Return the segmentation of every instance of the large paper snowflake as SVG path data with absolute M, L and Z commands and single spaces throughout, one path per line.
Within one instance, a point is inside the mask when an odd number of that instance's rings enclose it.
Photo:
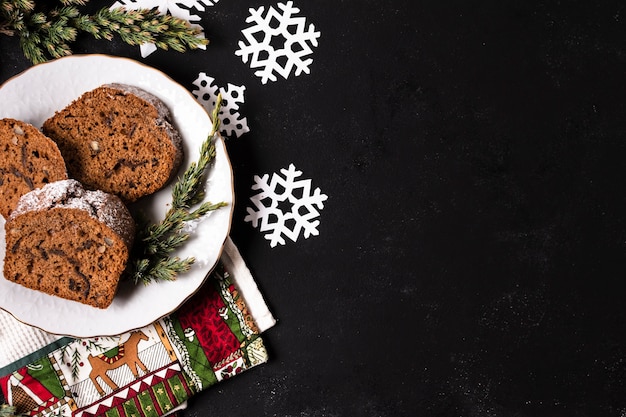
M 313 52 L 311 46 L 317 47 L 320 32 L 316 32 L 313 23 L 305 28 L 307 18 L 295 15 L 301 10 L 293 6 L 293 1 L 276 4 L 281 11 L 270 6 L 264 16 L 265 8 L 249 9 L 250 15 L 245 22 L 254 24 L 241 31 L 246 40 L 238 42 L 239 48 L 234 54 L 241 57 L 244 63 L 248 63 L 252 69 L 261 68 L 254 73 L 261 78 L 261 83 L 266 84 L 268 80 L 277 81 L 275 73 L 287 78 L 293 70 L 297 77 L 302 73 L 310 74 L 309 65 L 314 61 L 310 58 L 304 59 Z
M 228 83 L 227 89 L 214 85 L 215 78 L 209 76 L 202 71 L 192 83 L 198 88 L 192 91 L 198 102 L 200 102 L 209 113 L 214 109 L 216 102 L 218 93 L 222 94 L 222 104 L 220 113 L 221 129 L 221 133 L 227 136 L 231 136 L 234 134 L 239 137 L 250 130 L 247 124 L 247 118 L 241 116 L 239 112 L 239 105 L 244 103 L 244 96 L 245 86 L 238 86 Z
M 199 24 L 201 17 L 192 13 L 192 9 L 201 12 L 205 11 L 205 6 L 214 6 L 220 0 L 119 0 L 114 3 L 111 8 L 115 8 L 122 7 L 133 10 L 140 9 L 150 9 L 157 8 L 160 14 L 164 14 L 168 13 L 175 17 L 186 20 L 194 27 L 199 27 L 204 32 L 203 28 Z M 147 43 L 140 46 L 141 54 L 144 58 L 152 53 L 157 49 L 155 45 Z M 199 47 L 206 50 L 206 46 L 202 45 Z M 204 38 L 203 32 L 200 37 Z
M 254 177 L 255 183 L 251 189 L 261 191 L 249 199 L 255 207 L 248 207 L 244 221 L 252 223 L 253 227 L 258 228 L 270 242 L 270 246 L 274 248 L 277 244 L 285 245 L 284 236 L 296 242 L 301 233 L 306 239 L 312 235 L 316 236 L 320 233 L 316 230 L 320 223 L 317 219 L 320 214 L 319 210 L 323 209 L 323 203 L 328 197 L 317 188 L 311 192 L 311 179 L 297 179 L 303 174 L 291 163 L 289 168 L 280 170 L 283 176 L 274 173 L 270 179 L 269 174 Z

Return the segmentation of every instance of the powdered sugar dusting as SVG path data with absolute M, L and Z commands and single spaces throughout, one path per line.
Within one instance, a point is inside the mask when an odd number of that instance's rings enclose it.
M 105 224 L 124 240 L 129 247 L 132 243 L 134 235 L 134 222 L 127 208 L 117 196 L 99 190 L 93 191 L 84 189 L 81 183 L 73 179 L 68 179 L 54 182 L 24 194 L 20 199 L 17 206 L 10 216 L 11 220 L 25 212 L 47 210 L 54 208 L 78 209 L 86 212 L 93 218 Z

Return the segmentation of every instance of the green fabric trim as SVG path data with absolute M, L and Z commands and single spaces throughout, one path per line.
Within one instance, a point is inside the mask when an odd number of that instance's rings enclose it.
M 109 350 L 102 353 L 104 356 L 110 359 L 116 357 L 114 356 L 118 355 L 120 348 L 119 346 L 115 346 Z
M 51 363 L 49 356 L 45 356 L 34 362 L 28 366 L 28 374 L 38 381 L 49 390 L 51 394 L 60 399 L 64 397 L 65 393 L 65 390 L 58 376 Z
M 172 403 L 165 386 L 166 382 L 162 381 L 152 387 L 153 394 L 158 404 L 160 409 L 166 413 L 172 410 L 176 405 Z
M 113 408 L 105 412 L 105 416 L 108 417 L 120 417 L 120 413 L 118 412 L 117 408 Z M 131 415 L 133 414 L 129 414 L 127 415 Z M 136 415 L 138 415 L 137 413 Z
M 144 413 L 146 417 L 159 417 L 154 403 L 150 394 L 148 390 L 139 393 L 137 397 L 139 401 L 141 408 Z
M 188 399 L 188 396 L 184 386 L 186 383 L 182 381 L 180 375 L 175 375 L 167 381 L 170 387 L 170 389 L 177 401 L 179 405 L 180 404 Z
M 198 377 L 201 379 L 202 385 L 201 390 L 216 383 L 217 382 L 217 378 L 196 336 L 190 342 L 185 336 L 179 320 L 175 319 L 173 322 L 173 326 L 179 339 L 183 342 L 189 354 L 190 363 L 189 364 Z
M 46 346 L 32 353 L 27 355 L 20 359 L 4 367 L 0 368 L 0 376 L 6 376 L 20 369 L 37 361 L 43 357 L 75 340 L 74 338 L 68 337 L 63 337 Z
M 129 400 L 123 403 L 123 407 L 124 411 L 127 416 L 137 416 L 141 415 L 139 410 L 136 404 L 134 399 L 129 399 Z

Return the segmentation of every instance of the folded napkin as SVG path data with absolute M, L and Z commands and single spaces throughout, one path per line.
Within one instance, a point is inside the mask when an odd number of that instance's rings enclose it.
M 30 415 L 95 416 L 162 416 L 184 407 L 188 398 L 214 384 L 267 361 L 267 353 L 260 334 L 276 323 L 250 273 L 233 242 L 229 238 L 217 267 L 197 293 L 173 313 L 143 328 L 112 337 L 96 337 L 79 339 L 52 334 L 19 322 L 8 313 L 0 310 L 0 386 L 7 403 L 17 407 L 17 412 Z

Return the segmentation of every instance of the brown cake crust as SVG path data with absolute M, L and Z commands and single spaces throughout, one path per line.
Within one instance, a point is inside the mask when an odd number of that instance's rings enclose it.
M 66 166 L 61 154 L 55 142 L 48 138 L 35 127 L 25 122 L 10 118 L 0 119 L 0 214 L 6 218 L 10 215 L 22 195 L 32 190 L 48 183 L 67 178 Z
M 6 240 L 6 252 L 3 277 L 26 287 L 99 308 L 106 308 L 112 303 L 121 276 L 126 267 L 135 231 L 134 222 L 127 208 L 118 197 L 101 191 L 87 191 L 76 180 L 64 180 L 47 185 L 24 195 L 5 224 Z
M 44 122 L 42 130 L 57 143 L 66 163 L 69 176 L 79 181 L 88 188 L 102 190 L 116 195 L 126 202 L 133 202 L 162 188 L 176 173 L 182 161 L 183 154 L 181 137 L 172 125 L 170 111 L 157 97 L 137 87 L 120 84 L 107 84 L 85 93 L 69 105 Z

